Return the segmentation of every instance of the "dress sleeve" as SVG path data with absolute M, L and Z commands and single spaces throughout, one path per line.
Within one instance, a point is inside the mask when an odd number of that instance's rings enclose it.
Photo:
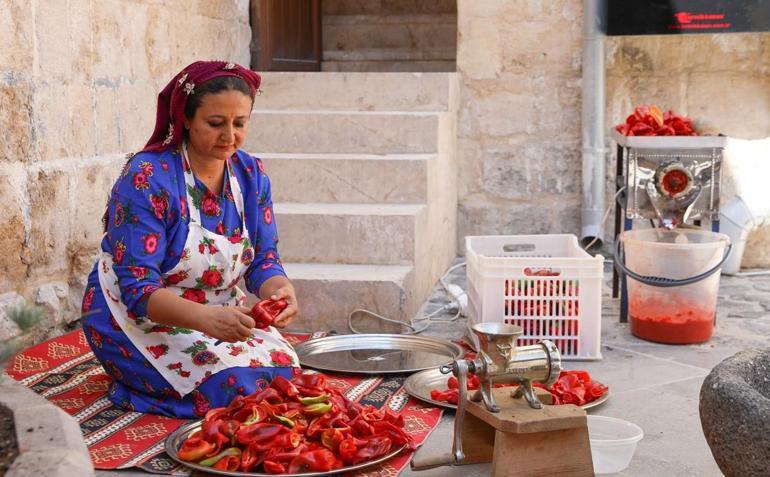
M 254 158 L 257 171 L 253 176 L 256 183 L 256 189 L 258 197 L 257 206 L 256 229 L 253 233 L 254 237 L 254 260 L 250 265 L 245 276 L 245 281 L 248 291 L 258 296 L 261 285 L 270 277 L 278 275 L 287 276 L 282 266 L 277 248 L 278 236 L 277 228 L 273 212 L 270 181 L 265 171 L 261 160 Z
M 164 286 L 161 274 L 161 267 L 167 246 L 167 221 L 173 215 L 167 174 L 159 174 L 159 163 L 153 155 L 141 154 L 132 158 L 117 181 L 112 191 L 108 208 L 108 218 L 106 244 L 113 257 L 113 268 L 117 277 L 123 303 L 127 306 L 129 314 L 139 317 L 147 316 L 147 303 L 150 295 L 157 289 Z

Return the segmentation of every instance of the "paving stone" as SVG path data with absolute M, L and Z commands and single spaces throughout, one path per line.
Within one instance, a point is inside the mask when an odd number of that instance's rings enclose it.
M 728 476 L 767 476 L 767 453 L 770 446 L 770 380 L 770 348 L 743 351 L 727 359 L 714 368 L 704 381 L 700 395 L 700 415 L 703 431 L 712 451 L 713 455 L 721 470 Z
M 28 477 L 35 476 L 58 477 L 87 477 L 95 474 L 90 458 L 63 448 L 52 450 L 26 452 L 17 457 L 10 469 L 5 475 L 9 477 Z

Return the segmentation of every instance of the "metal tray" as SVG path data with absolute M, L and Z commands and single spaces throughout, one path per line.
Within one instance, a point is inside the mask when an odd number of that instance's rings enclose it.
M 456 405 L 441 401 L 437 401 L 430 398 L 430 390 L 435 389 L 443 391 L 447 389 L 447 380 L 449 376 L 441 373 L 438 369 L 429 369 L 412 375 L 407 378 L 405 382 L 404 387 L 407 393 L 421 400 L 437 406 L 449 409 L 456 409 Z M 598 399 L 585 404 L 580 408 L 587 410 L 602 404 L 609 398 L 609 390 L 603 396 Z
M 408 335 L 384 334 L 353 334 L 331 336 L 309 340 L 294 346 L 302 366 L 333 372 L 368 374 L 386 374 L 409 373 L 438 367 L 461 357 L 462 351 L 459 346 L 447 341 L 431 338 Z
M 164 442 L 166 452 L 173 460 L 189 468 L 201 471 L 210 474 L 240 477 L 271 477 L 273 474 L 251 472 L 229 471 L 220 470 L 202 466 L 195 463 L 187 462 L 179 459 L 178 452 L 186 438 L 193 433 L 200 429 L 202 421 L 199 420 L 182 425 L 166 438 Z M 379 464 L 399 454 L 407 445 L 402 445 L 389 453 L 376 459 L 366 462 L 331 471 L 288 474 L 280 474 L 289 477 L 306 477 L 327 476 L 336 475 L 343 472 L 348 472 L 362 469 Z

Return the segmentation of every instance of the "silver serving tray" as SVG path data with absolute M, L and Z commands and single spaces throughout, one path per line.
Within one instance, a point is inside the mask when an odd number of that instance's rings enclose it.
M 384 334 L 351 334 L 331 336 L 309 340 L 294 346 L 302 366 L 322 370 L 335 372 L 379 375 L 384 374 L 409 373 L 438 367 L 461 357 L 463 353 L 460 347 L 448 341 L 431 338 L 408 335 Z
M 437 401 L 430 398 L 430 394 L 431 390 L 436 389 L 443 391 L 447 389 L 447 380 L 449 376 L 441 373 L 438 369 L 430 369 L 413 374 L 407 378 L 404 384 L 404 388 L 407 393 L 421 400 L 437 406 L 449 409 L 456 409 L 456 405 L 441 401 Z M 582 409 L 587 410 L 602 404 L 609 398 L 609 390 L 605 394 L 598 399 L 580 406 Z
M 240 477 L 272 477 L 274 474 L 220 470 L 202 466 L 195 463 L 183 461 L 178 456 L 178 452 L 186 438 L 193 433 L 200 429 L 202 421 L 199 420 L 182 425 L 166 438 L 164 442 L 166 453 L 175 461 L 189 468 L 201 471 L 210 474 Z M 383 456 L 373 460 L 331 471 L 288 474 L 279 474 L 290 477 L 311 477 L 336 475 L 340 473 L 353 471 L 362 469 L 379 464 L 399 454 L 406 446 L 402 445 L 389 453 Z

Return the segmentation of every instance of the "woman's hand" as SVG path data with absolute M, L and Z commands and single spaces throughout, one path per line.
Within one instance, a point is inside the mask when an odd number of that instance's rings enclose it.
M 201 331 L 210 336 L 218 340 L 232 343 L 246 340 L 252 336 L 252 330 L 256 324 L 253 318 L 249 315 L 250 311 L 249 308 L 238 306 L 207 306 L 202 318 L 203 322 Z
M 275 300 L 285 299 L 289 305 L 277 316 L 273 322 L 273 326 L 277 328 L 285 328 L 299 313 L 295 292 L 293 287 L 289 282 L 276 290 L 270 297 L 270 299 Z

